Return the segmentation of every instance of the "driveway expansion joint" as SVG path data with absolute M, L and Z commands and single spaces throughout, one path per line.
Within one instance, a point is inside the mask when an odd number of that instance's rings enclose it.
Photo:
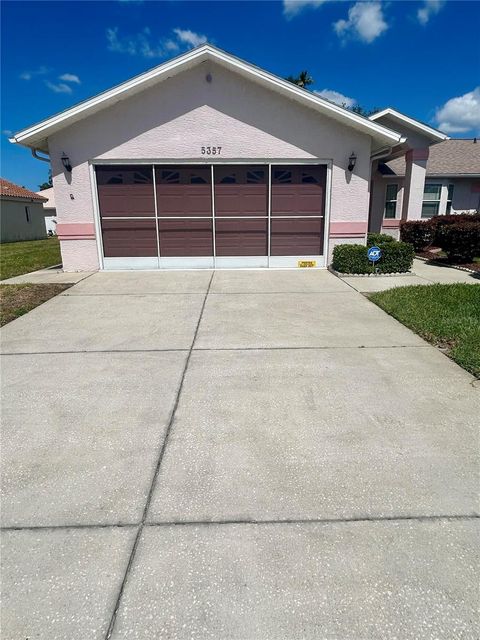
M 480 512 L 470 514 L 444 514 L 422 515 L 363 516 L 339 518 L 304 518 L 282 519 L 267 519 L 263 520 L 253 519 L 198 520 L 172 521 L 142 521 L 135 523 L 115 523 L 81 524 L 17 526 L 10 526 L 0 527 L 0 531 L 5 532 L 67 530 L 133 528 L 140 528 L 204 526 L 254 525 L 258 526 L 275 525 L 319 525 L 342 524 L 398 522 L 467 521 L 480 520 Z
M 214 271 L 210 278 L 200 311 L 192 341 L 185 363 L 178 388 L 168 424 L 165 433 L 152 479 L 144 507 L 142 518 L 138 528 L 123 578 L 120 587 L 107 631 L 105 636 L 105 640 L 109 640 L 113 633 L 124 590 L 135 558 L 141 534 L 146 523 L 147 515 L 156 485 L 162 463 L 175 417 L 176 411 L 178 407 L 185 378 L 194 346 L 198 333 L 210 289 L 215 273 Z
M 334 346 L 301 346 L 289 347 L 285 346 L 265 347 L 208 347 L 149 349 L 129 349 L 89 350 L 55 351 L 19 352 L 10 352 L 2 353 L 2 356 L 28 356 L 51 355 L 100 354 L 142 353 L 163 353 L 188 352 L 192 351 L 197 352 L 252 351 L 286 351 L 291 350 L 295 351 L 304 350 L 340 350 L 373 349 L 422 349 L 432 347 L 428 343 L 415 345 L 372 345 L 342 346 L 338 345 Z

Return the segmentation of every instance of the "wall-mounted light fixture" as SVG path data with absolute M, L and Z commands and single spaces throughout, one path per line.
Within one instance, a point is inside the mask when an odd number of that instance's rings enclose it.
M 356 164 L 357 157 L 355 153 L 353 151 L 349 157 L 348 171 L 352 172 Z
M 61 157 L 62 164 L 66 171 L 70 173 L 72 170 L 72 166 L 69 158 L 64 152 Z

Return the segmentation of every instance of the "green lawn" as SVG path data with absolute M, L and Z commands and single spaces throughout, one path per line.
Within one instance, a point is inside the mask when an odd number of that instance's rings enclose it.
M 480 284 L 458 284 L 435 284 L 427 286 L 414 286 L 400 287 L 373 294 L 368 297 L 388 313 L 428 341 L 444 350 L 454 361 L 480 379 Z
M 61 259 L 60 248 L 58 238 L 54 237 L 48 239 L 20 242 L 6 243 L 0 245 L 0 279 L 2 280 L 61 263 Z

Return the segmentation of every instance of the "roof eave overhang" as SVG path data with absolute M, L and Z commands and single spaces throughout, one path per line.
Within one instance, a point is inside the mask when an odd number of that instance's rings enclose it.
M 371 121 L 375 122 L 382 117 L 387 116 L 397 120 L 402 124 L 427 137 L 434 143 L 443 141 L 449 139 L 449 136 L 440 131 L 422 123 L 391 108 L 387 108 L 368 117 Z
M 289 82 L 210 45 L 203 45 L 127 81 L 73 107 L 16 133 L 10 140 L 11 143 L 42 151 L 48 151 L 48 136 L 86 117 L 118 102 L 178 73 L 204 61 L 214 61 L 258 82 L 286 96 L 336 119 L 353 128 L 371 136 L 374 142 L 373 147 L 380 148 L 386 145 L 396 145 L 403 141 L 402 135 L 374 121 L 347 110 Z

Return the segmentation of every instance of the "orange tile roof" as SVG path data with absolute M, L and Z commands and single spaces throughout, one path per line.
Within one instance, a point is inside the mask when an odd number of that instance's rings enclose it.
M 0 197 L 4 197 L 24 199 L 35 200 L 33 201 L 43 202 L 47 201 L 47 199 L 32 191 L 23 187 L 17 185 L 5 179 L 0 178 Z

